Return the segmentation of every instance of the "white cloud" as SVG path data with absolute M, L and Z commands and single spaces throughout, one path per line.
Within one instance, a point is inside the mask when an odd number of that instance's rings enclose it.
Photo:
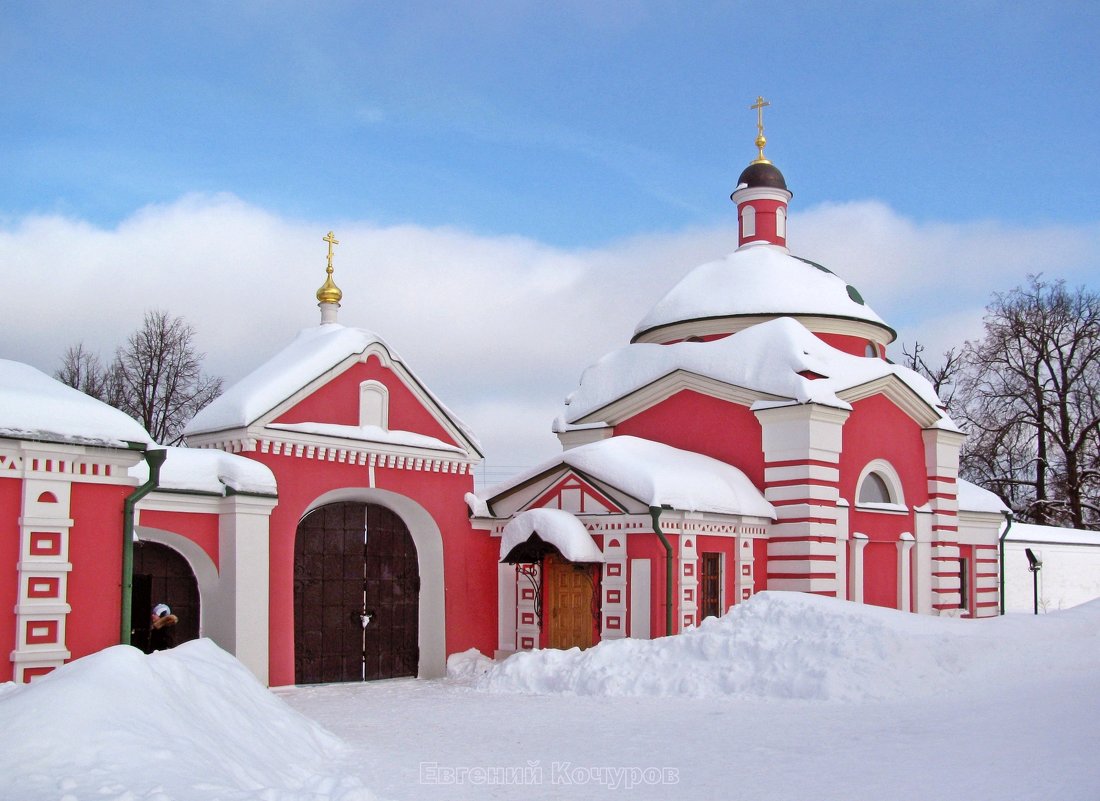
M 335 280 L 345 293 L 340 322 L 372 329 L 385 337 L 434 391 L 479 434 L 492 465 L 528 465 L 556 452 L 550 424 L 587 365 L 628 341 L 638 320 L 688 269 L 731 251 L 737 238 L 731 225 L 638 237 L 584 250 L 561 249 L 522 237 L 486 236 L 450 228 L 380 227 L 364 220 L 333 224 L 338 238 Z M 326 224 L 286 218 L 227 195 L 195 196 L 140 210 L 112 231 L 57 216 L 25 217 L 0 229 L 0 286 L 7 316 L 0 334 L 0 354 L 52 372 L 67 345 L 80 341 L 107 356 L 133 330 L 146 308 L 164 308 L 194 324 L 210 371 L 235 381 L 303 327 L 318 322 L 314 293 L 324 280 Z M 820 262 L 852 282 L 907 343 L 918 337 L 935 354 L 959 339 L 979 335 L 982 310 L 992 291 L 1010 289 L 1035 270 L 1079 284 L 1100 275 L 1100 225 L 1013 227 L 999 223 L 919 223 L 903 217 L 879 202 L 821 206 L 793 217 L 790 226 L 794 252 Z

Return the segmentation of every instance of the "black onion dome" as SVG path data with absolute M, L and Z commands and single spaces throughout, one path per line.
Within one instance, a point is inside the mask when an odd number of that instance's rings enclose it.
M 761 187 L 776 188 L 788 191 L 783 175 L 771 162 L 754 162 L 744 169 L 738 180 L 738 185 L 744 184 L 750 187 Z

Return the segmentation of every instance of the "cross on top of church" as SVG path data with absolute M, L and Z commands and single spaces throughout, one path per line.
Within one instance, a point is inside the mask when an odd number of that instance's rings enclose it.
M 750 106 L 749 108 L 757 111 L 757 125 L 758 133 L 754 143 L 758 148 L 758 156 L 754 163 L 770 163 L 764 154 L 764 148 L 766 144 L 766 139 L 764 135 L 763 108 L 772 105 L 761 96 L 758 96 L 755 103 Z
M 331 274 L 333 271 L 333 258 L 334 254 L 333 247 L 339 244 L 334 235 L 334 232 L 330 230 L 322 240 L 328 242 L 327 265 L 327 272 Z
M 325 282 L 315 295 L 320 304 L 338 305 L 342 297 L 342 292 L 335 284 L 332 277 L 334 270 L 333 266 L 334 248 L 339 242 L 335 237 L 333 232 L 329 231 L 323 239 L 328 245 L 326 276 Z M 330 319 L 323 314 L 323 322 L 335 322 L 335 318 Z

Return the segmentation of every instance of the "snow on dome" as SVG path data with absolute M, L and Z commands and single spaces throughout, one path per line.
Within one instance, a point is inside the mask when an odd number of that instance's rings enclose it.
M 823 316 L 853 319 L 873 324 L 894 333 L 845 281 L 823 267 L 791 255 L 782 247 L 761 243 L 747 245 L 719 260 L 701 265 L 690 272 L 659 301 L 636 326 L 635 335 L 668 325 L 693 320 L 751 315 Z
M 224 495 L 227 488 L 237 493 L 267 495 L 277 495 L 277 485 L 274 475 L 266 465 L 251 459 L 217 450 L 169 447 L 166 459 L 161 468 L 158 489 L 205 492 Z M 148 480 L 149 468 L 144 461 L 129 469 L 129 473 L 141 484 Z
M 208 640 L 197 640 L 147 656 L 128 646 L 115 646 L 74 661 L 27 685 L 0 685 L 0 795 L 7 799 L 229 799 L 366 801 L 374 797 L 346 768 L 348 747 L 335 736 L 291 708 L 263 686 L 240 663 Z
M 516 546 L 527 541 L 533 534 L 537 534 L 542 540 L 555 546 L 568 561 L 581 563 L 604 562 L 603 554 L 581 522 L 571 512 L 550 508 L 538 508 L 524 511 L 511 520 L 503 530 L 499 558 L 504 559 Z
M 957 499 L 959 511 L 1002 513 L 1010 509 L 998 495 L 984 488 L 960 478 L 957 482 Z
M 735 467 L 710 457 L 631 436 L 617 436 L 567 450 L 559 456 L 527 471 L 504 484 L 487 490 L 481 497 L 491 498 L 508 488 L 518 485 L 559 465 L 565 464 L 621 491 L 649 506 L 667 506 L 678 510 L 747 515 L 775 519 L 775 510 L 745 475 Z
M 128 442 L 152 444 L 153 440 L 140 424 L 124 413 L 52 378 L 31 366 L 15 361 L 0 359 L 0 436 L 56 442 L 119 447 L 125 447 Z
M 930 382 L 910 369 L 878 359 L 855 356 L 831 347 L 792 318 L 779 317 L 716 340 L 662 345 L 650 343 L 633 343 L 606 355 L 583 372 L 579 388 L 567 399 L 565 422 L 574 424 L 620 398 L 680 369 L 778 398 L 774 404 L 815 403 L 848 409 L 852 406 L 836 396 L 838 392 L 890 375 L 895 375 L 941 416 L 941 427 L 953 429 Z M 822 378 L 811 379 L 801 373 L 811 373 Z

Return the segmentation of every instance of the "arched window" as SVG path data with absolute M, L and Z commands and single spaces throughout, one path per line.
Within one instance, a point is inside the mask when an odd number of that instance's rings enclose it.
M 857 506 L 874 506 L 885 505 L 904 507 L 905 501 L 901 481 L 897 472 L 889 462 L 883 459 L 874 459 L 863 468 L 857 483 L 856 502 Z
M 756 214 L 755 209 L 751 204 L 745 204 L 742 208 L 741 215 L 742 229 L 741 233 L 743 239 L 755 235 L 755 218 Z
M 874 342 L 868 341 L 865 347 L 865 357 L 872 358 L 877 358 L 879 354 L 877 347 Z
M 776 209 L 776 237 L 785 239 L 786 235 L 785 227 L 786 223 L 785 209 L 781 206 Z
M 864 479 L 860 487 L 858 499 L 858 503 L 891 503 L 893 502 L 888 485 L 879 473 L 870 473 Z
M 371 380 L 360 383 L 359 425 L 364 426 L 370 425 L 388 429 L 388 391 L 384 384 L 377 381 Z

